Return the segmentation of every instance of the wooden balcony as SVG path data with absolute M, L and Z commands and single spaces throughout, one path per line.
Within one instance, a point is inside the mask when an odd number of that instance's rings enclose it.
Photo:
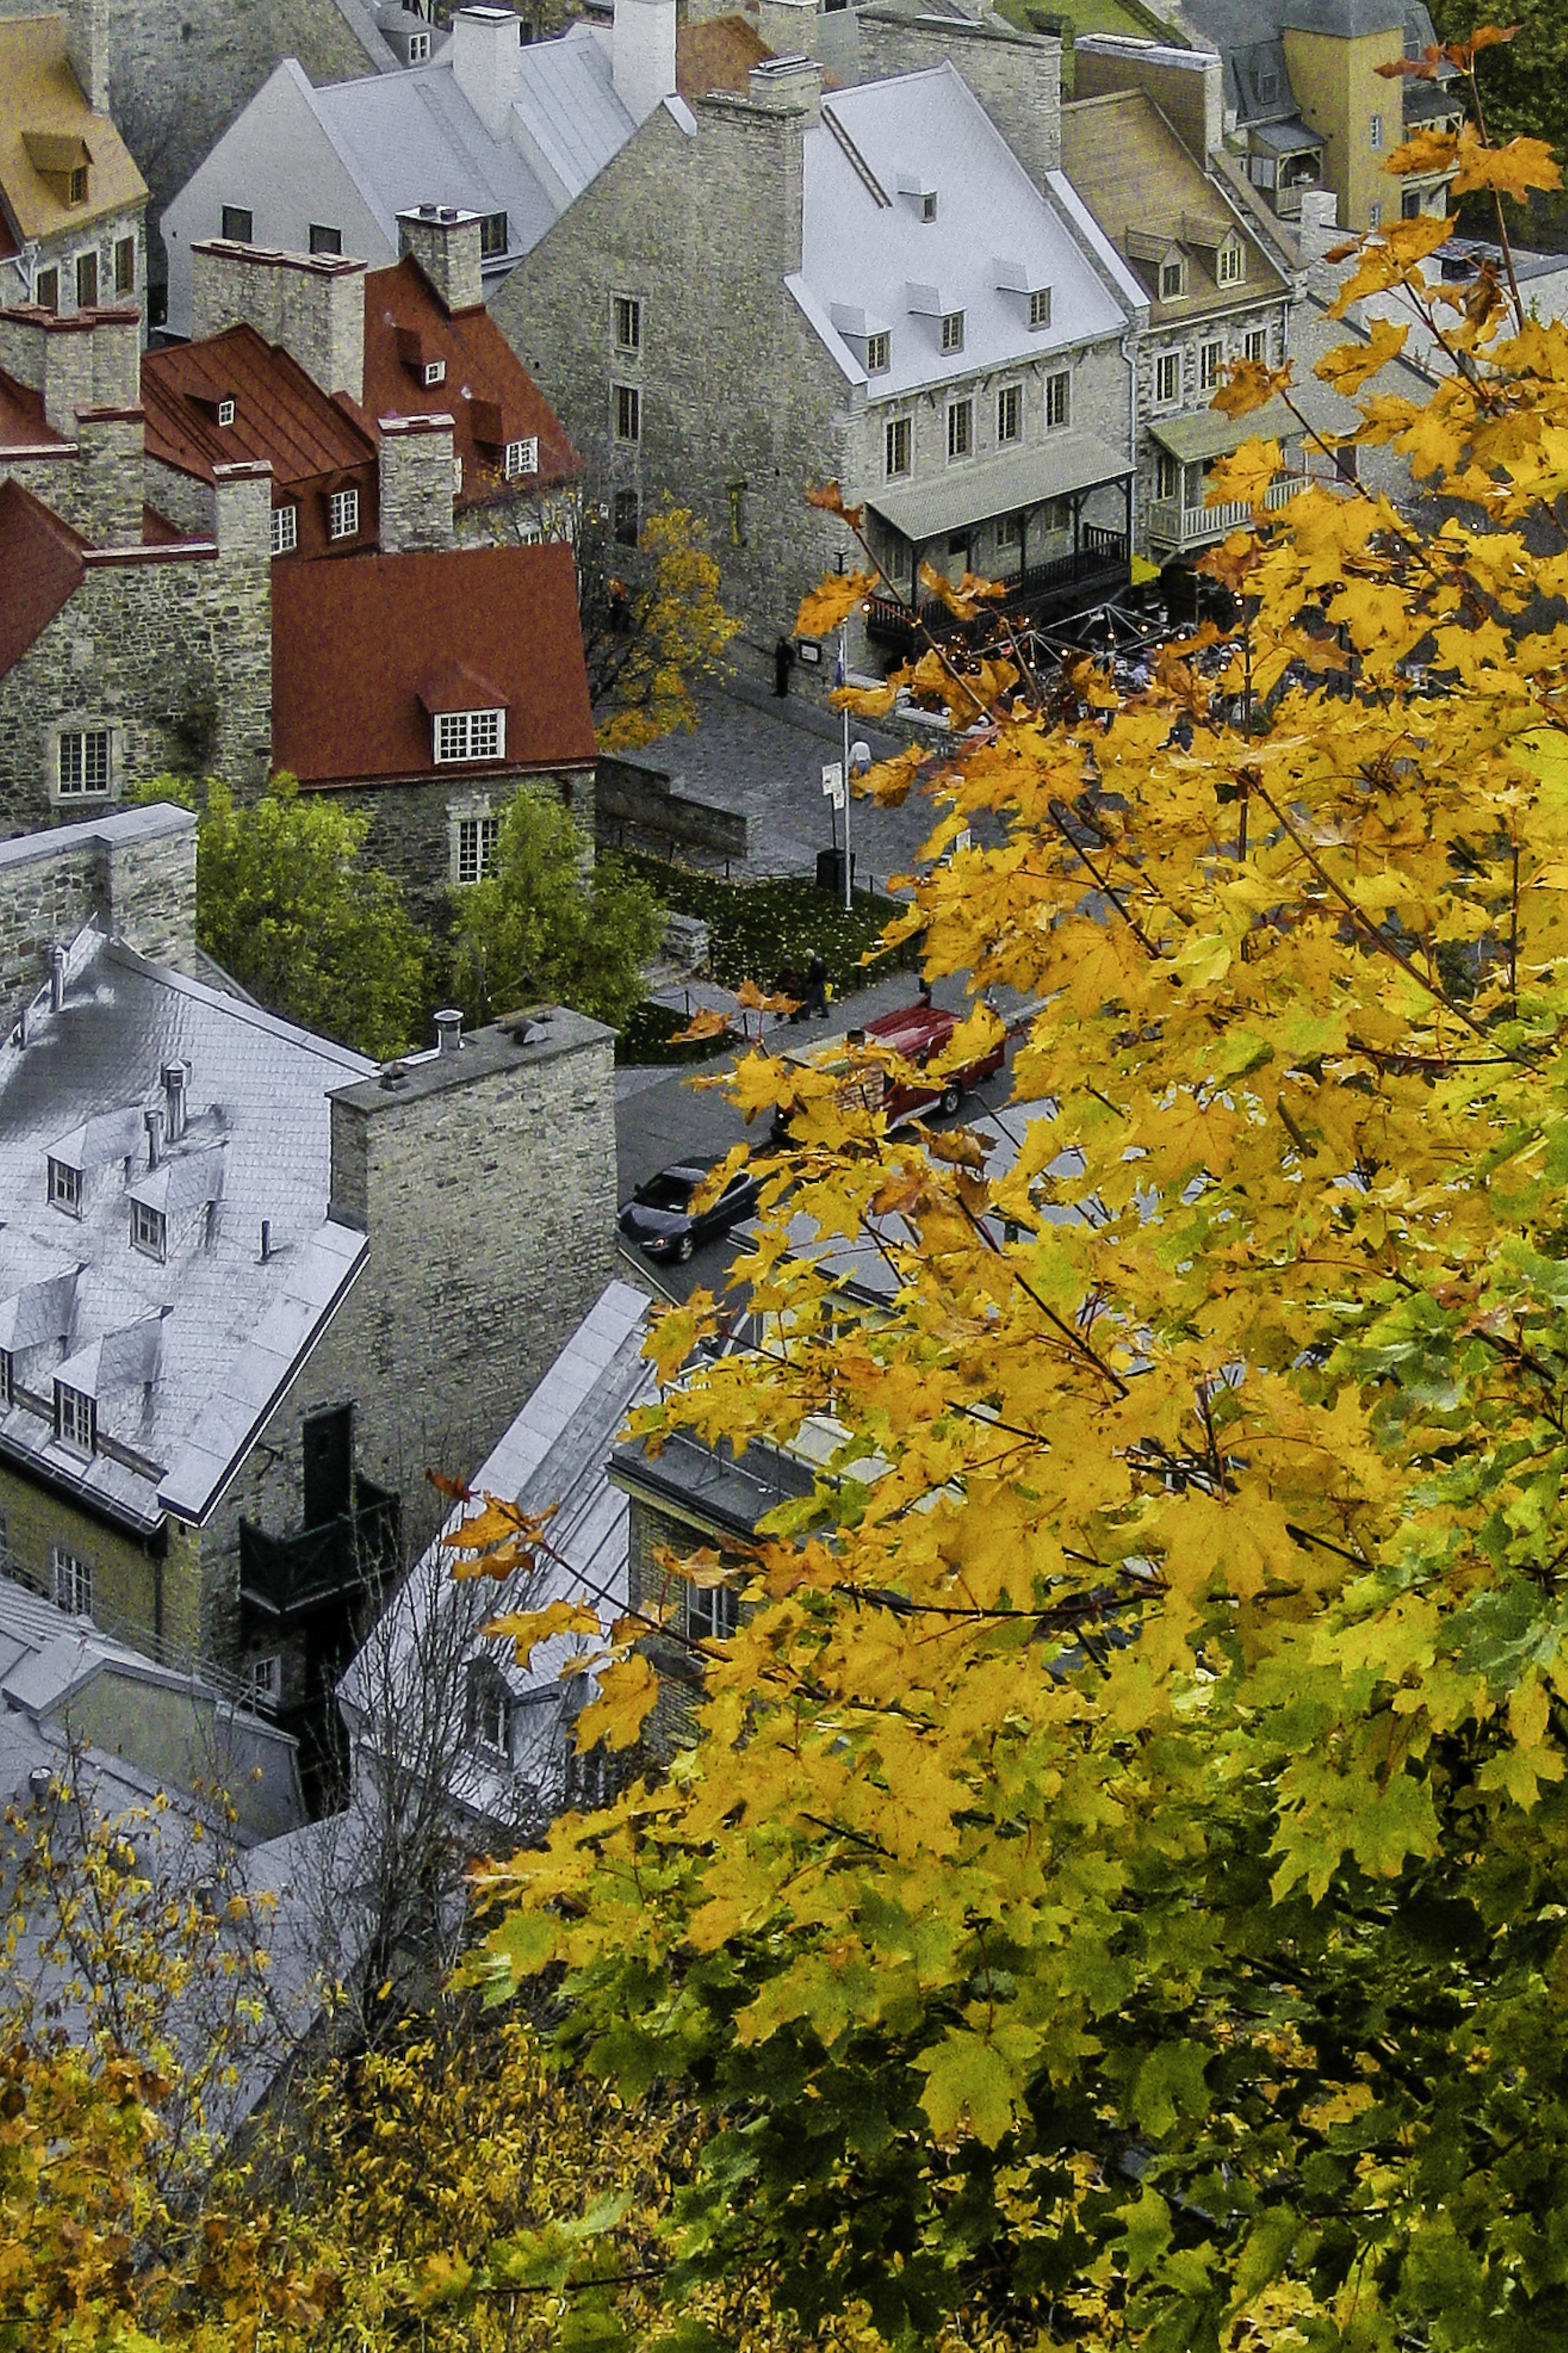
M 1229 501 L 1215 506 L 1184 504 L 1179 499 L 1152 501 L 1148 510 L 1147 535 L 1151 547 L 1178 554 L 1210 545 L 1252 521 L 1253 510 L 1247 501 Z M 1264 503 L 1268 511 L 1278 510 L 1305 486 L 1307 476 L 1298 471 L 1280 475 L 1268 489 Z

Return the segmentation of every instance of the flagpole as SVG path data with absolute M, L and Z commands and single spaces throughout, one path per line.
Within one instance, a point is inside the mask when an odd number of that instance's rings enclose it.
M 852 912 L 852 863 L 850 843 L 850 817 L 849 712 L 847 703 L 843 711 L 843 769 L 845 791 L 844 808 L 844 907 L 847 913 Z M 841 689 L 847 685 L 847 622 L 841 621 L 837 671 L 837 683 Z

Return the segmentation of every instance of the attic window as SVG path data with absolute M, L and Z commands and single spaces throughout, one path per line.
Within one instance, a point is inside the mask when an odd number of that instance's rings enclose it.
M 221 234 L 225 240 L 247 244 L 253 242 L 253 212 L 248 208 L 226 205 L 221 207 Z
M 890 337 L 888 332 L 879 332 L 868 335 L 866 348 L 866 367 L 868 375 L 887 372 L 890 364 Z
M 162 1261 L 166 1258 L 167 1225 L 164 1212 L 134 1199 L 131 1206 L 131 1241 L 133 1248 Z
M 292 502 L 273 508 L 270 520 L 270 552 L 273 556 L 279 556 L 294 551 L 298 544 L 298 508 Z
M 1244 251 L 1238 241 L 1232 239 L 1222 245 L 1218 250 L 1216 267 L 1216 282 L 1223 287 L 1243 282 L 1245 271 Z
M 481 217 L 480 227 L 480 248 L 481 259 L 503 255 L 508 248 L 508 215 L 504 211 Z
M 1031 330 L 1047 329 L 1051 322 L 1051 290 L 1049 287 L 1033 289 L 1028 295 L 1028 325 Z
M 511 1698 L 504 1681 L 490 1660 L 472 1662 L 468 1670 L 467 1698 L 468 1733 L 470 1745 L 494 1756 L 510 1757 Z
M 505 446 L 503 464 L 504 475 L 507 480 L 537 474 L 539 470 L 539 444 L 537 436 L 508 441 Z
M 335 541 L 356 535 L 360 526 L 358 489 L 351 489 L 331 493 L 329 499 L 329 537 Z
M 415 32 L 408 36 L 407 53 L 408 62 L 411 66 L 427 61 L 430 52 L 430 36 L 428 32 Z
M 942 315 L 941 322 L 941 349 L 945 353 L 962 352 L 964 343 L 964 311 L 957 311 Z
M 424 363 L 423 370 L 423 382 L 426 387 L 432 387 L 444 383 L 447 371 L 446 363 L 442 358 Z
M 1184 290 L 1185 268 L 1184 260 L 1178 258 L 1165 261 L 1161 265 L 1159 280 L 1160 300 L 1166 301 L 1180 299 Z
M 81 1171 L 77 1167 L 50 1156 L 47 1163 L 47 1196 L 49 1203 L 69 1214 L 79 1215 L 81 1208 Z
M 505 710 L 494 709 L 436 713 L 435 727 L 435 758 L 437 764 L 497 759 L 505 754 Z
M 309 227 L 309 249 L 311 255 L 329 256 L 341 256 L 342 249 L 342 231 L 338 227 L 311 223 Z
M 96 1436 L 96 1401 L 89 1396 L 58 1380 L 55 1384 L 55 1436 L 59 1442 L 88 1455 L 94 1451 Z
M 937 217 L 938 206 L 938 197 L 935 192 L 922 192 L 921 197 L 921 216 L 923 223 L 934 222 Z
M 232 427 L 236 421 L 237 405 L 233 398 L 223 398 L 217 403 L 216 413 L 216 423 L 221 427 Z
M 1272 105 L 1278 101 L 1279 91 L 1279 75 L 1277 69 L 1268 68 L 1258 70 L 1256 79 L 1257 97 L 1259 105 Z
M 68 202 L 72 206 L 79 206 L 87 202 L 89 188 L 89 169 L 85 164 L 76 166 L 69 172 Z

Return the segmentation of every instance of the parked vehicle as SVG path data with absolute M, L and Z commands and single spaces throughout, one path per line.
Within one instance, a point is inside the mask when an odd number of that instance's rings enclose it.
M 693 1199 L 725 1155 L 701 1162 L 682 1163 L 668 1167 L 640 1186 L 617 1215 L 618 1230 L 652 1258 L 685 1263 L 698 1244 L 721 1235 L 756 1212 L 761 1190 L 758 1179 L 744 1168 L 739 1169 L 718 1197 L 698 1211 L 691 1207 Z
M 918 1074 L 950 1044 L 960 1017 L 946 1009 L 921 1000 L 811 1048 L 787 1053 L 784 1059 L 795 1066 L 826 1073 L 838 1080 L 838 1101 L 884 1113 L 892 1125 L 934 1108 L 950 1116 L 957 1112 L 964 1094 L 1003 1068 L 1005 1045 L 1000 1040 L 982 1057 L 939 1080 L 922 1081 Z M 782 1103 L 773 1113 L 773 1136 L 776 1143 L 786 1139 L 795 1105 Z M 878 1050 L 889 1050 L 913 1067 L 914 1075 L 894 1074 Z

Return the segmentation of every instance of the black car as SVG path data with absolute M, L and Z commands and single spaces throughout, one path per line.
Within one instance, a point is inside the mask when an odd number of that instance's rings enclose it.
M 743 1167 L 736 1172 L 719 1197 L 695 1214 L 690 1202 L 724 1155 L 718 1155 L 705 1163 L 682 1163 L 665 1169 L 637 1187 L 632 1198 L 618 1213 L 618 1230 L 653 1258 L 687 1261 L 699 1243 L 718 1236 L 755 1213 L 761 1190 L 758 1179 Z

